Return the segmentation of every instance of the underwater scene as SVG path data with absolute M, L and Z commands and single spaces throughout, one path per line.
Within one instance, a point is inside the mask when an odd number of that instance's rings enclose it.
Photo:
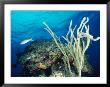
M 11 77 L 99 77 L 100 75 L 100 11 L 95 11 L 69 10 L 12 10 L 11 13 Z

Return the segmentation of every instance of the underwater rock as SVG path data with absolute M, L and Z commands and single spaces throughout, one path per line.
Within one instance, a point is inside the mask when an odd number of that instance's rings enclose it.
M 26 77 L 25 76 L 29 77 L 27 76 L 34 77 L 32 76 L 37 77 L 52 77 L 50 76 L 57 77 L 64 77 L 67 75 L 64 73 L 68 71 L 65 71 L 65 67 L 63 58 L 64 56 L 57 46 L 56 45 L 52 39 L 51 41 L 45 40 L 39 40 L 41 41 L 36 40 L 38 41 L 33 41 L 30 45 L 25 48 L 24 52 L 17 54 L 18 63 L 23 64 L 21 65 L 25 68 L 24 69 L 22 73 L 22 76 Z M 74 64 L 74 61 L 72 57 L 70 55 L 69 58 L 70 56 L 69 60 L 73 74 L 75 74 L 72 76 L 76 76 L 77 74 Z M 87 65 L 86 63 L 85 67 Z M 83 69 L 84 71 L 85 71 L 85 69 Z M 86 68 L 87 73 L 88 72 L 87 70 Z
M 50 76 L 52 77 L 64 77 L 64 75 L 61 71 L 57 71 L 53 73 L 54 74 Z

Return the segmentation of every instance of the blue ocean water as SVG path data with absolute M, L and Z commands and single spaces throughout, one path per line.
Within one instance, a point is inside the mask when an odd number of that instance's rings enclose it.
M 60 10 L 52 11 L 45 10 L 40 11 L 34 10 L 33 11 L 27 10 L 29 11 L 23 10 L 15 10 L 11 11 L 11 64 L 14 65 L 15 65 L 15 67 L 11 67 L 11 76 L 16 76 L 22 71 L 22 67 L 19 63 L 18 65 L 16 54 L 24 51 L 25 47 L 29 45 L 31 43 L 24 44 L 26 45 L 21 45 L 20 43 L 27 38 L 33 38 L 33 40 L 47 39 L 48 40 L 53 38 L 50 35 L 44 28 L 43 22 L 46 22 L 57 35 L 57 36 L 61 37 L 61 36 L 66 34 L 68 30 L 69 24 L 72 19 L 73 23 L 73 27 L 76 25 L 80 26 L 79 25 L 83 17 L 89 17 L 89 21 L 88 23 L 90 26 L 90 34 L 91 34 L 95 37 L 99 37 L 100 35 L 100 11 L 76 11 L 72 10 L 68 11 L 58 11 Z M 94 76 L 99 76 L 100 74 L 100 40 L 96 42 L 91 42 L 89 49 L 87 51 L 88 59 L 90 64 L 91 64 L 95 71 Z

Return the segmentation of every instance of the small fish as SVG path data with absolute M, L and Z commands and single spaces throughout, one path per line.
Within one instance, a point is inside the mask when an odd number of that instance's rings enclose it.
M 35 41 L 31 38 L 27 39 L 26 39 L 20 42 L 22 43 L 19 44 L 25 44 L 31 41 Z

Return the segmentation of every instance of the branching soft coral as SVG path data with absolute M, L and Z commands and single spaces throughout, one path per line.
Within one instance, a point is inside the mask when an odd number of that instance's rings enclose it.
M 76 24 L 74 28 L 72 28 L 72 19 L 70 22 L 69 29 L 65 37 L 63 36 L 62 36 L 67 43 L 63 44 L 60 40 L 56 35 L 45 22 L 42 23 L 46 26 L 45 30 L 47 30 L 53 38 L 56 44 L 60 50 L 63 54 L 64 56 L 63 60 L 65 65 L 65 69 L 66 73 L 65 76 L 74 76 L 74 74 L 71 69 L 70 63 L 69 61 L 71 57 L 74 61 L 74 65 L 76 66 L 79 78 L 80 76 L 81 78 L 81 72 L 83 68 L 84 64 L 85 53 L 87 50 L 90 44 L 91 39 L 93 41 L 97 41 L 101 38 L 100 37 L 94 38 L 89 32 L 89 25 L 87 25 L 87 24 L 89 20 L 89 18 L 88 17 L 84 17 L 81 22 L 78 28 L 77 29 L 76 28 L 77 26 Z M 77 30 L 76 35 L 75 37 L 75 28 L 76 30 Z

